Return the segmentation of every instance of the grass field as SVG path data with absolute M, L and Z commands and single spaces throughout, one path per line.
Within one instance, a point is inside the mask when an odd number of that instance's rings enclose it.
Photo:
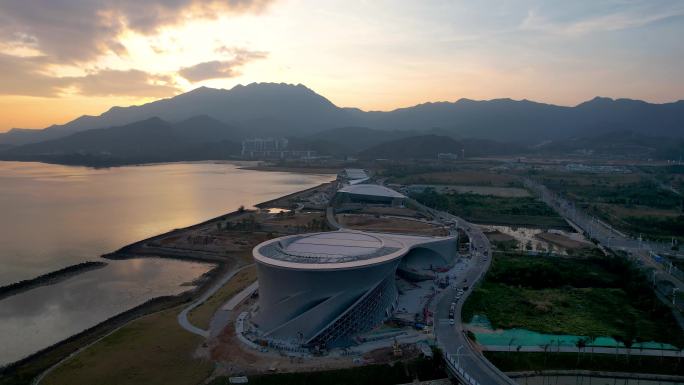
M 406 363 L 398 362 L 393 365 L 368 365 L 345 369 L 300 373 L 267 374 L 249 377 L 249 384 L 256 385 L 347 385 L 351 384 L 358 385 L 390 385 L 406 383 L 411 383 L 416 377 L 423 381 L 442 378 L 446 377 L 440 354 L 435 354 L 433 359 L 416 359 Z M 223 377 L 212 381 L 209 385 L 221 385 L 229 383 L 227 378 Z
M 463 310 L 463 319 L 469 321 L 475 313 L 486 315 L 494 327 L 503 329 L 522 328 L 542 333 L 588 336 L 604 336 L 634 341 L 642 340 L 670 343 L 676 346 L 684 346 L 684 336 L 669 309 L 658 300 L 652 292 L 645 277 L 625 259 L 617 257 L 593 257 L 580 259 L 530 257 L 497 253 L 485 280 L 468 299 Z
M 442 171 L 419 173 L 411 175 L 394 176 L 389 179 L 389 183 L 410 184 L 423 184 L 454 185 L 488 186 L 501 187 L 520 187 L 522 185 L 516 177 L 506 174 L 489 172 L 485 170 L 461 170 L 457 171 Z
M 176 307 L 190 300 L 192 296 L 189 291 L 178 296 L 157 297 L 135 308 L 114 317 L 96 326 L 69 338 L 35 355 L 3 369 L 0 373 L 0 385 L 22 385 L 30 383 L 37 376 L 83 346 L 87 346 L 113 330 L 146 314 L 151 314 Z
M 647 238 L 668 240 L 674 236 L 684 240 L 684 225 L 683 198 L 667 188 L 670 184 L 675 185 L 672 181 L 661 182 L 650 173 L 612 174 L 570 173 L 559 173 L 550 172 L 540 175 L 541 182 L 549 188 L 566 196 L 594 215 L 599 217 L 616 227 L 635 235 L 641 233 Z
M 432 189 L 427 189 L 422 192 L 412 194 L 413 198 L 425 205 L 439 210 L 443 210 L 462 217 L 471 222 L 491 224 L 530 226 L 546 228 L 567 228 L 568 224 L 552 209 L 542 202 L 532 197 L 505 197 L 464 193 L 453 193 L 441 194 Z
M 670 375 L 684 375 L 684 361 L 675 358 L 644 356 L 646 357 L 624 356 L 616 357 L 610 354 L 591 354 L 591 349 L 587 349 L 582 354 L 572 353 L 532 353 L 484 352 L 485 357 L 501 370 L 506 372 L 517 371 L 568 370 L 584 370 L 599 371 L 645 373 L 665 374 Z
M 204 329 L 208 329 L 212 317 L 219 308 L 232 297 L 248 286 L 256 280 L 256 266 L 251 266 L 239 272 L 224 286 L 202 304 L 194 309 L 188 314 L 188 318 L 191 323 L 196 326 Z
M 61 365 L 44 380 L 43 384 L 91 384 L 106 385 L 110 384 L 185 385 L 202 383 L 213 371 L 214 365 L 210 361 L 193 357 L 194 351 L 204 342 L 202 338 L 186 331 L 178 325 L 177 315 L 186 304 L 149 315 L 131 322 Z M 204 303 L 190 313 L 189 318 L 192 323 L 203 328 L 208 328 L 211 317 L 222 304 L 256 279 L 256 272 L 253 266 L 238 273 L 225 285 Z
M 360 230 L 392 233 L 393 232 L 416 234 L 435 236 L 445 236 L 449 233 L 442 227 L 430 223 L 406 219 L 390 217 L 386 217 L 378 218 L 372 215 L 354 214 L 339 214 L 335 217 L 342 226 L 356 230 Z
M 65 362 L 43 380 L 42 384 L 51 385 L 97 384 L 102 385 L 117 385 L 121 384 L 134 385 L 181 385 L 198 384 L 205 380 L 213 370 L 213 364 L 206 360 L 193 358 L 193 352 L 202 343 L 203 339 L 182 329 L 178 324 L 176 317 L 182 307 L 178 307 L 147 316 L 132 322 Z

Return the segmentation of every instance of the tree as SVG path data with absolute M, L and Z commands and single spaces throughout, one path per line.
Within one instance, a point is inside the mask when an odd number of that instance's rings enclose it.
M 631 347 L 633 346 L 634 340 L 632 337 L 626 337 L 623 342 L 627 350 L 627 358 L 628 364 L 630 359 Z
M 590 333 L 586 338 L 587 340 L 587 344 L 591 345 L 591 354 L 590 358 L 593 360 L 594 347 L 594 343 L 596 342 L 597 337 L 594 333 Z
M 575 344 L 578 349 L 577 362 L 577 366 L 579 366 L 580 359 L 580 355 L 583 349 L 586 347 L 587 343 L 587 338 L 585 337 L 581 337 L 576 340 Z
M 550 346 L 550 344 L 548 343 L 546 344 L 540 345 L 544 352 L 544 367 L 546 367 L 547 360 L 547 356 L 548 350 Z
M 618 357 L 618 352 L 620 344 L 623 343 L 624 345 L 624 338 L 620 335 L 612 335 L 613 339 L 616 341 L 615 350 L 615 357 L 616 361 Z

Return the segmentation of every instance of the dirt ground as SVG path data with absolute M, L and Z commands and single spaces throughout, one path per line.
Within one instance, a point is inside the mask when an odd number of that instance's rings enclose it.
M 425 218 L 425 215 L 418 211 L 409 208 L 395 207 L 384 207 L 378 206 L 376 207 L 367 207 L 363 209 L 362 213 L 367 214 L 391 215 L 394 216 L 401 216 L 413 218 Z
M 445 172 L 432 172 L 416 175 L 411 175 L 401 178 L 393 178 L 392 181 L 396 183 L 409 184 L 431 184 L 454 185 L 500 186 L 507 187 L 512 184 L 519 183 L 516 177 L 508 174 L 503 174 L 488 172 L 484 172 L 477 170 L 466 170 L 468 171 Z
M 487 232 L 485 234 L 488 239 L 492 242 L 506 242 L 510 241 L 515 240 L 515 238 L 507 234 L 502 233 L 497 230 L 493 231 Z
M 594 246 L 592 244 L 571 239 L 562 235 L 553 233 L 549 233 L 545 232 L 536 235 L 535 237 L 547 242 L 561 247 L 565 249 L 572 249 L 574 250 L 584 248 L 590 248 Z
M 282 355 L 276 352 L 263 353 L 254 351 L 242 344 L 236 337 L 232 321 L 221 333 L 218 337 L 209 343 L 209 353 L 211 360 L 220 363 L 215 374 L 220 375 L 251 375 L 275 371 L 280 372 L 296 372 L 335 369 L 349 367 L 354 365 L 352 357 L 317 357 L 304 360 Z
M 390 232 L 405 233 L 438 236 L 444 236 L 448 235 L 447 230 L 440 226 L 419 221 L 390 217 L 376 217 L 372 215 L 356 214 L 341 214 L 336 216 L 338 221 L 341 225 L 349 228 L 359 230 L 365 230 L 381 232 Z
M 233 323 L 230 323 L 217 338 L 209 342 L 209 355 L 211 360 L 219 364 L 215 375 L 251 375 L 272 372 L 302 372 L 328 370 L 353 367 L 360 365 L 352 360 L 359 356 L 332 357 L 328 356 L 322 357 L 309 357 L 305 359 L 287 356 L 271 351 L 264 353 L 254 351 L 240 343 L 236 337 Z M 382 364 L 396 361 L 391 346 L 371 351 L 361 356 L 363 364 Z M 402 360 L 415 358 L 420 356 L 420 352 L 414 344 L 402 344 Z
M 287 232 L 286 230 L 293 227 L 309 226 L 316 221 L 325 221 L 325 213 L 321 212 L 301 212 L 294 215 L 289 215 L 286 213 L 279 215 L 277 214 L 264 219 L 262 222 L 262 226 L 273 227 L 279 229 L 283 232 Z
M 332 195 L 334 182 L 329 182 L 304 191 L 289 195 L 257 205 L 260 208 L 280 208 L 293 209 L 300 206 L 305 208 L 314 209 L 325 209 L 331 195 Z

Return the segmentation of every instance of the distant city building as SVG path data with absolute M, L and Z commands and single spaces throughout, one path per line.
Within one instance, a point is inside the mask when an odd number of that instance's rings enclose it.
M 589 165 L 577 163 L 566 164 L 565 168 L 567 171 L 574 172 L 600 173 L 623 173 L 621 174 L 631 173 L 631 170 L 627 168 L 619 166 L 605 165 Z
M 306 158 L 314 158 L 317 152 L 310 150 L 288 150 L 289 142 L 286 138 L 251 138 L 242 141 L 242 149 L 241 154 L 243 158 L 256 159 L 292 159 L 297 158 L 301 159 Z
M 437 158 L 440 160 L 455 160 L 459 159 L 459 155 L 454 153 L 438 153 Z

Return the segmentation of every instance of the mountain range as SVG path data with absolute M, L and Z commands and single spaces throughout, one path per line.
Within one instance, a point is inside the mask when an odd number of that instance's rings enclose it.
M 275 136 L 289 137 L 293 149 L 313 148 L 328 154 L 359 154 L 375 146 L 412 137 L 422 137 L 426 144 L 435 142 L 434 136 L 448 137 L 459 141 L 452 146 L 484 146 L 493 151 L 505 150 L 499 143 L 512 143 L 514 147 L 567 148 L 556 144 L 570 142 L 582 144 L 581 138 L 627 132 L 637 136 L 668 138 L 684 138 L 684 101 L 661 104 L 625 99 L 596 98 L 573 107 L 558 106 L 525 100 L 497 99 L 486 101 L 463 99 L 453 102 L 427 103 L 385 112 L 339 107 L 303 85 L 254 83 L 246 86 L 239 85 L 229 90 L 202 87 L 186 93 L 138 106 L 112 108 L 99 116 L 83 116 L 63 125 L 54 125 L 41 130 L 14 129 L 0 135 L 0 153 L 3 159 L 21 158 L 107 155 L 113 158 L 140 159 L 146 157 L 161 159 L 182 157 L 193 158 L 203 151 L 236 151 L 238 142 L 246 137 Z

